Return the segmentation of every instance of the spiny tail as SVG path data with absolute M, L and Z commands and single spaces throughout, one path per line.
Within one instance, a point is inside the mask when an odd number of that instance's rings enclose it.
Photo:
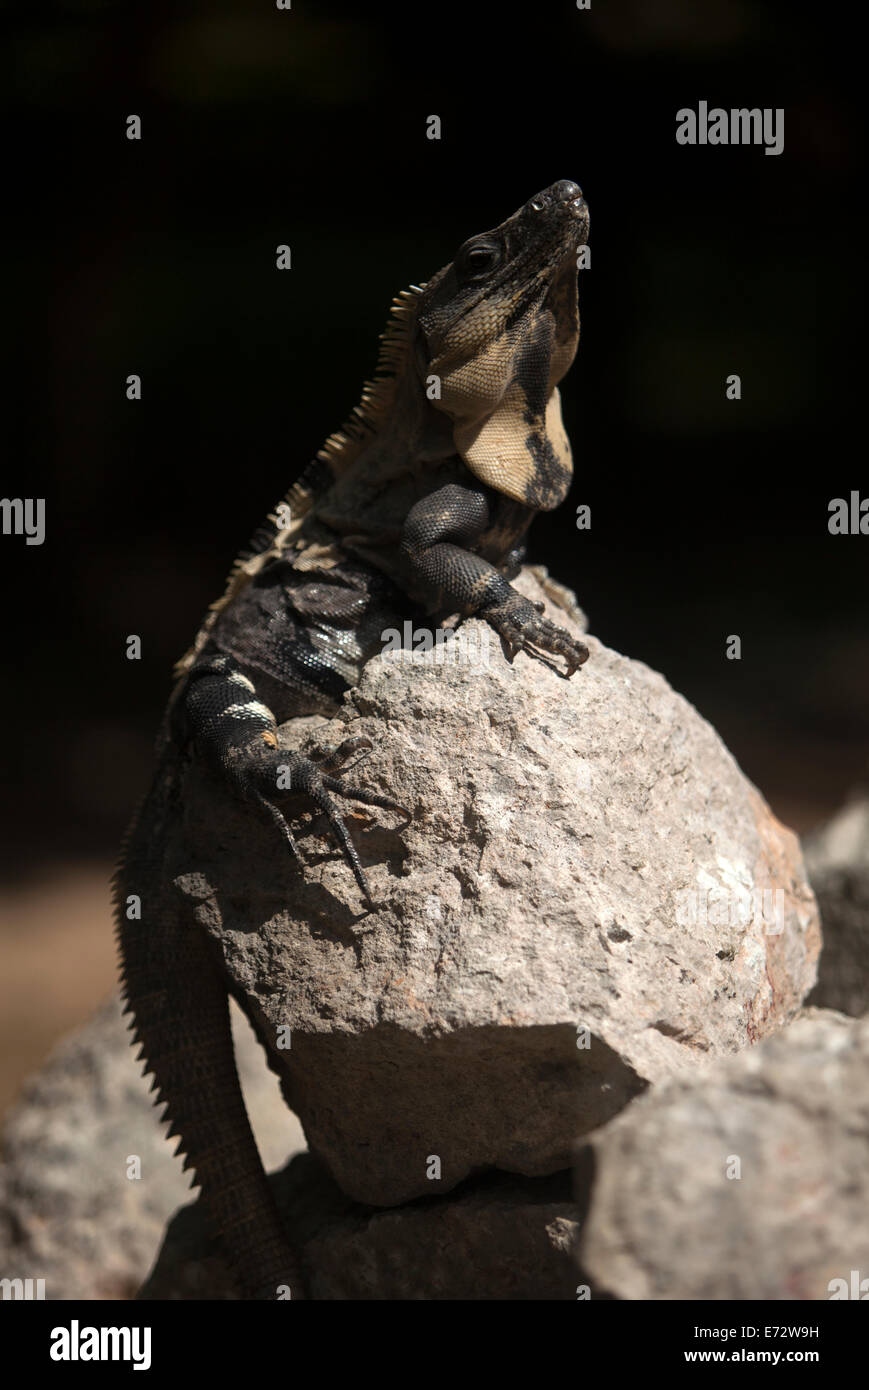
M 160 882 L 160 825 L 152 794 L 135 818 L 127 835 L 113 883 L 125 1013 L 132 1015 L 133 1039 L 157 1093 L 155 1102 L 166 1107 L 162 1119 L 170 1122 L 169 1136 L 179 1136 L 176 1154 L 185 1153 L 184 1169 L 193 1169 L 192 1185 L 200 1186 L 208 1218 L 236 1275 L 240 1292 L 247 1298 L 276 1299 L 279 1289 L 288 1285 L 293 1299 L 304 1297 L 296 1263 L 285 1236 L 247 1116 L 234 1057 L 227 994 L 219 972 L 214 945 L 196 924 L 184 918 L 182 907 Z M 141 919 L 136 918 L 134 897 L 140 900 Z

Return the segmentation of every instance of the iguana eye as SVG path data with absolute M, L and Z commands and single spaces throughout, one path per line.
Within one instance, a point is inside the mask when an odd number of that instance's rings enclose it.
M 458 259 L 460 269 L 474 275 L 491 271 L 501 262 L 501 248 L 497 245 L 490 243 L 478 243 L 461 250 Z

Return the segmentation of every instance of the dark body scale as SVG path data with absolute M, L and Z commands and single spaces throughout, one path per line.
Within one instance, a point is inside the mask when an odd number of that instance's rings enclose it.
M 343 558 L 326 568 L 296 568 L 296 560 L 304 557 L 306 547 L 299 546 L 285 557 L 268 563 L 230 607 L 219 616 L 195 670 L 218 653 L 231 657 L 256 688 L 256 696 L 270 708 L 279 724 L 297 716 L 335 714 L 346 690 L 358 684 L 365 664 L 384 647 L 388 629 L 403 631 L 404 622 L 433 624 L 456 609 L 448 595 L 420 589 L 398 552 L 401 528 L 393 536 L 381 530 L 374 543 L 361 546 L 369 563 L 354 554 L 354 541 L 345 542 L 325 524 L 309 525 L 310 538 Z M 441 475 L 464 481 L 486 499 L 492 521 L 469 550 L 495 566 L 509 579 L 517 574 L 525 550 L 522 542 L 533 515 L 529 509 L 477 483 L 458 458 Z

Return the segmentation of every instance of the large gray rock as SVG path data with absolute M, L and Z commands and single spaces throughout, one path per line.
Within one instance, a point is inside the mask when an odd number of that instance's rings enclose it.
M 814 980 L 819 941 L 817 913 L 795 837 L 777 822 L 710 726 L 660 675 L 588 638 L 592 660 L 570 680 L 522 654 L 510 666 L 487 624 L 471 620 L 439 651 L 383 655 L 372 661 L 337 719 L 296 721 L 280 730 L 283 748 L 338 742 L 349 733 L 371 736 L 376 746 L 357 782 L 389 793 L 413 811 L 412 822 L 354 807 L 348 817 L 380 906 L 366 913 L 346 864 L 302 801 L 287 806 L 309 819 L 299 834 L 308 869 L 303 877 L 266 820 L 230 802 L 205 768 L 191 773 L 184 814 L 165 860 L 183 911 L 205 928 L 222 951 L 229 980 L 282 1073 L 286 1097 L 303 1122 L 309 1142 L 349 1197 L 385 1206 L 446 1190 L 486 1167 L 535 1177 L 569 1167 L 572 1140 L 615 1115 L 646 1086 L 757 1041 L 793 1016 Z M 533 598 L 548 597 L 550 616 L 579 633 L 576 617 L 552 608 L 565 592 L 525 571 L 519 585 Z
M 694 1076 L 674 1078 L 638 1099 L 624 1114 L 588 1138 L 580 1150 L 582 1183 L 587 1184 L 590 1148 L 596 1175 L 577 1251 L 584 1269 L 611 1294 L 622 1299 L 824 1299 L 853 1296 L 853 1270 L 869 1297 L 869 1019 L 855 1022 L 835 1013 L 810 1009 L 787 1029 L 736 1057 L 716 1060 Z
M 121 1299 L 134 1297 L 154 1260 L 169 1218 L 179 1206 L 191 1202 L 190 1177 L 174 1154 L 178 1140 L 167 1140 L 140 1064 L 136 1062 L 118 1000 L 113 998 L 82 1028 L 58 1045 L 44 1067 L 27 1082 L 4 1126 L 0 1170 L 0 1277 L 44 1279 L 46 1299 Z M 243 1016 L 233 1007 L 235 1049 L 248 1110 L 266 1164 L 278 1164 L 304 1143 L 300 1128 L 283 1103 L 278 1087 Z M 131 1176 L 130 1158 L 139 1159 L 141 1176 Z
M 579 1279 L 573 1257 L 577 1228 L 577 1208 L 571 1197 L 569 1173 L 546 1178 L 522 1179 L 495 1173 L 467 1184 L 459 1193 L 384 1211 L 358 1206 L 345 1197 L 322 1166 L 310 1155 L 302 1155 L 270 1180 L 286 1228 L 292 1231 L 309 1298 L 320 1300 L 462 1299 L 575 1299 Z M 140 1295 L 143 1299 L 232 1299 L 238 1295 L 218 1245 L 211 1237 L 199 1202 L 180 1211 L 170 1226 L 156 1266 Z
M 823 928 L 823 948 L 819 964 L 818 981 L 808 1000 L 810 1004 L 831 1008 L 856 1017 L 869 1012 L 869 798 L 857 796 L 823 827 L 806 838 L 804 848 L 807 871 L 818 900 Z

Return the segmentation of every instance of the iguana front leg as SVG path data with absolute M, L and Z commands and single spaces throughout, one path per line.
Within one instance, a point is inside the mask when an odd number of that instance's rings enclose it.
M 432 590 L 440 590 L 465 611 L 486 619 L 505 641 L 512 657 L 518 649 L 545 661 L 545 654 L 564 657 L 567 678 L 588 659 L 588 647 L 542 616 L 543 604 L 535 604 L 517 592 L 497 568 L 472 549 L 492 524 L 490 504 L 483 488 L 449 484 L 417 502 L 408 514 L 401 538 L 401 554 L 416 578 L 421 578 Z

